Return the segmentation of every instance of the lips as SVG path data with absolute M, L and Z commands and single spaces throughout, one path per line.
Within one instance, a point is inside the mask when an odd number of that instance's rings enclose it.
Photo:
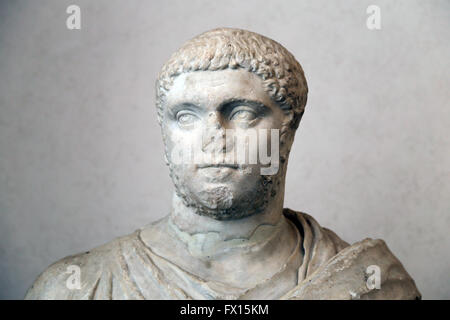
M 198 165 L 198 168 L 228 168 L 237 169 L 240 167 L 236 164 L 226 164 L 220 163 L 222 164 L 204 164 Z
M 202 176 L 206 178 L 208 182 L 212 183 L 225 182 L 232 175 L 236 172 L 239 166 L 235 164 L 203 164 L 198 166 L 199 172 Z

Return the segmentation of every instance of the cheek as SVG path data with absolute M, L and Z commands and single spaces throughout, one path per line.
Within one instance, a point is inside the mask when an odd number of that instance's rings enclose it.
M 258 152 L 261 145 L 260 139 L 265 139 L 269 154 L 271 149 L 272 142 L 279 143 L 279 137 L 281 133 L 282 121 L 279 117 L 268 117 L 261 120 L 254 128 L 256 129 L 258 136 Z M 278 141 L 272 141 L 272 137 L 278 137 Z M 275 135 L 271 135 L 273 130 L 277 130 L 279 132 L 273 132 Z
M 190 150 L 195 142 L 201 137 L 199 130 L 194 129 L 190 130 L 184 130 L 177 128 L 165 127 L 164 129 L 166 149 L 169 153 L 177 151 L 184 151 L 186 152 Z
M 257 124 L 256 128 L 269 129 L 280 129 L 282 125 L 283 121 L 283 117 L 284 115 L 281 110 L 278 110 L 267 116 L 261 119 L 261 121 Z

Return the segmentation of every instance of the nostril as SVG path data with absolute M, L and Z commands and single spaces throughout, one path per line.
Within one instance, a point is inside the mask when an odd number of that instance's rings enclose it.
M 211 129 L 212 129 L 216 130 L 221 128 L 222 126 L 221 119 L 220 121 L 220 116 L 215 112 L 211 112 L 208 114 L 207 121 L 207 126 Z

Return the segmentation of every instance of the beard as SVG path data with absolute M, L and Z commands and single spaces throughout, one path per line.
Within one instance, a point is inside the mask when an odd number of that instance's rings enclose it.
M 253 176 L 254 180 L 252 184 L 244 188 L 236 182 L 210 184 L 200 181 L 192 181 L 198 179 L 195 174 L 193 177 L 186 175 L 183 167 L 169 164 L 170 175 L 174 184 L 176 193 L 182 200 L 185 206 L 193 208 L 197 214 L 219 220 L 236 220 L 263 212 L 267 207 L 271 199 L 277 195 L 283 170 L 280 170 L 277 175 L 263 175 Z M 237 169 L 240 174 L 245 174 L 242 169 Z

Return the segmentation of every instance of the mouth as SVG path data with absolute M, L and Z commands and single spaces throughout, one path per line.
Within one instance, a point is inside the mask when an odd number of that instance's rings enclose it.
M 219 164 L 204 164 L 198 165 L 198 168 L 228 168 L 237 169 L 240 167 L 236 164 L 227 164 L 221 163 Z

